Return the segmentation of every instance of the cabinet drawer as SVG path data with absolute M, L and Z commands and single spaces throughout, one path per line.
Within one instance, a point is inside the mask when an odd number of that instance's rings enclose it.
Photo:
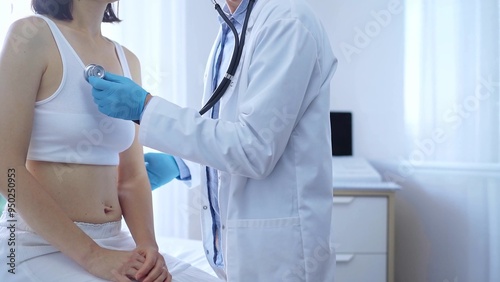
M 334 229 L 333 233 L 335 246 L 337 253 L 372 253 L 383 254 L 387 253 L 388 198 L 384 197 L 369 197 L 355 196 L 351 197 L 345 196 L 334 196 L 333 223 Z
M 386 282 L 387 280 L 386 266 L 387 256 L 385 255 L 376 255 L 342 254 L 337 254 L 337 260 L 335 276 L 335 282 Z

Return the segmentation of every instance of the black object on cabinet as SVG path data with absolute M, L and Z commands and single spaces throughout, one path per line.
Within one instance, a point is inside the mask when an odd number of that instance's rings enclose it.
M 352 112 L 330 112 L 331 137 L 332 141 L 332 156 L 350 156 L 353 154 L 352 145 Z

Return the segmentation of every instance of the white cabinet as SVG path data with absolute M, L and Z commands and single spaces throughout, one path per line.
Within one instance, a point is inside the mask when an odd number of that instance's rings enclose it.
M 337 253 L 344 254 L 386 254 L 387 248 L 387 199 L 383 197 L 345 196 L 336 196 L 334 199 L 334 223 L 336 226 L 334 236 Z
M 350 156 L 343 157 L 332 157 L 334 215 L 333 219 L 334 229 L 334 240 L 336 252 L 336 282 L 394 282 L 394 194 L 400 187 L 394 183 L 384 182 L 378 172 L 364 159 Z
M 387 262 L 387 256 L 383 255 L 369 254 L 370 255 L 360 254 L 350 254 L 348 260 L 344 260 L 340 254 L 340 262 L 338 257 L 335 280 L 337 282 L 378 282 L 387 281 L 387 275 L 386 270 Z
M 334 188 L 334 239 L 337 257 L 336 274 L 336 282 L 394 282 L 394 189 L 399 188 L 391 183 L 380 182 L 373 184 L 365 183 L 354 186 L 344 184 Z

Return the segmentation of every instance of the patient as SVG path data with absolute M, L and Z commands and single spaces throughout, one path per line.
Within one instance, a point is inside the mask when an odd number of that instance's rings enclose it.
M 132 122 L 109 118 L 100 113 L 92 100 L 91 87 L 85 80 L 83 74 L 85 65 L 92 63 L 100 64 L 111 72 L 121 74 L 140 82 L 140 65 L 133 53 L 101 35 L 101 22 L 119 22 L 109 0 L 32 0 L 32 6 L 37 15 L 16 21 L 11 27 L 0 56 L 0 164 L 0 192 L 6 198 L 16 200 L 9 203 L 16 211 L 5 209 L 0 220 L 0 281 L 73 281 L 110 281 L 123 274 L 137 281 L 172 281 L 201 281 L 219 281 L 215 277 L 170 256 L 160 254 L 154 235 L 151 190 L 144 165 L 142 147 L 137 140 L 137 126 Z M 122 216 L 131 233 L 121 231 Z

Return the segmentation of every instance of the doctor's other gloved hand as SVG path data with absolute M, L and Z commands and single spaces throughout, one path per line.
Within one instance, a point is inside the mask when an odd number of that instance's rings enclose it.
M 130 79 L 125 77 L 106 72 L 103 79 L 92 76 L 89 77 L 89 83 L 93 86 L 92 93 L 94 101 L 97 105 L 100 112 L 111 117 L 129 120 L 140 120 L 146 98 L 148 94 L 143 88 Z
M 176 161 L 173 156 L 163 153 L 145 153 L 144 158 L 145 163 L 152 191 L 159 187 L 169 182 L 175 178 L 180 176 L 180 172 Z

